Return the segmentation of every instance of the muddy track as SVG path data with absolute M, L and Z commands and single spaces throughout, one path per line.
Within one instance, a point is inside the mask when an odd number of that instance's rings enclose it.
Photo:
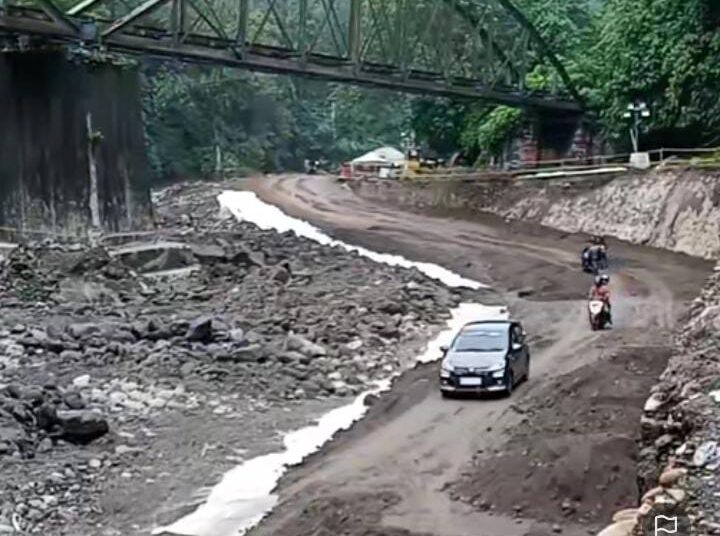
M 425 534 L 439 536 L 544 534 L 555 523 L 562 523 L 563 534 L 584 534 L 634 489 L 635 475 L 629 470 L 634 452 L 625 445 L 617 454 L 623 473 L 594 487 L 581 467 L 563 466 L 564 479 L 577 473 L 578 490 L 559 491 L 592 505 L 584 519 L 556 516 L 549 503 L 548 515 L 513 513 L 512 488 L 543 489 L 522 480 L 530 475 L 515 471 L 497 485 L 498 510 L 450 491 L 459 480 L 474 482 L 475 471 L 485 463 L 477 453 L 496 454 L 508 449 L 508 439 L 529 423 L 517 406 L 536 399 L 545 401 L 544 408 L 533 416 L 533 436 L 518 439 L 530 447 L 552 437 L 554 453 L 578 444 L 593 453 L 610 438 L 633 439 L 638 431 L 628 402 L 637 405 L 655 375 L 667 358 L 668 336 L 686 302 L 694 297 L 709 269 L 708 263 L 686 257 L 619 243 L 610 243 L 613 263 L 612 284 L 616 325 L 614 331 L 591 334 L 584 319 L 584 296 L 591 281 L 577 269 L 577 257 L 583 238 L 481 215 L 468 220 L 407 213 L 389 203 L 382 205 L 359 198 L 349 189 L 329 179 L 314 177 L 289 177 L 250 181 L 249 186 L 264 200 L 279 206 L 290 214 L 310 221 L 337 238 L 380 251 L 398 253 L 412 259 L 438 263 L 474 279 L 493 284 L 531 333 L 532 378 L 509 399 L 471 400 L 443 400 L 437 390 L 435 367 L 423 367 L 407 375 L 373 406 L 367 418 L 287 476 L 280 487 L 281 505 L 252 533 L 256 535 L 305 536 L 329 534 L 366 535 Z M 573 429 L 556 439 L 552 419 L 558 419 L 557 407 L 567 402 L 556 386 L 561 373 L 564 382 L 572 382 L 575 375 L 590 383 L 594 379 L 618 386 L 617 401 L 602 407 L 608 414 L 584 432 Z M 639 382 L 623 382 L 626 367 L 606 367 L 611 377 L 602 378 L 604 361 L 629 348 L 641 348 L 648 364 Z M 579 414 L 594 416 L 597 402 L 590 387 L 571 398 Z M 538 478 L 554 480 L 552 464 Z M 523 288 L 529 299 L 518 299 L 515 291 Z M 493 489 L 484 490 L 492 500 Z

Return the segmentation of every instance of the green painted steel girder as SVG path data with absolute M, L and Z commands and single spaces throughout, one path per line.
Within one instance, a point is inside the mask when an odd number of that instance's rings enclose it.
M 0 15 L 0 35 L 36 35 L 51 41 L 101 47 L 126 52 L 270 72 L 285 73 L 427 94 L 481 99 L 498 103 L 578 112 L 582 110 L 581 100 L 563 66 L 537 30 L 511 0 L 82 0 L 63 12 L 50 0 L 25 0 L 34 6 L 9 5 Z M 564 92 L 553 94 L 527 91 L 524 82 L 526 72 L 540 61 L 553 67 L 565 85 Z M 99 29 L 96 43 L 80 36 L 80 27 L 91 18 Z

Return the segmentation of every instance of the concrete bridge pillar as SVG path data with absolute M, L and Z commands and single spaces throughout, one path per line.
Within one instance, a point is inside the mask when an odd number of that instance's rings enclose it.
M 146 157 L 141 112 L 139 77 L 136 69 L 70 58 L 62 51 L 40 51 L 0 53 L 0 136 L 0 227 L 18 229 L 27 233 L 34 231 L 57 233 L 82 234 L 95 227 L 113 231 L 138 227 L 149 221 L 149 168 Z
M 536 114 L 530 116 L 519 128 L 515 137 L 509 142 L 504 158 L 506 162 L 520 162 L 526 165 L 548 160 L 570 159 L 589 160 L 593 157 L 602 154 L 602 140 L 591 122 L 579 115 L 558 115 Z

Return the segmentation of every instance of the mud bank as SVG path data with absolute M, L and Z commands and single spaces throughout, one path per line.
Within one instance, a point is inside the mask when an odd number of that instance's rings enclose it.
M 576 181 L 556 180 L 517 181 L 497 180 L 480 183 L 447 182 L 443 183 L 416 182 L 406 183 L 385 181 L 353 183 L 352 188 L 361 196 L 374 201 L 399 205 L 413 210 L 436 211 L 465 217 L 479 211 L 492 213 L 507 218 L 537 223 L 572 233 L 600 233 L 613 236 L 632 243 L 651 246 L 705 258 L 716 258 L 720 253 L 720 173 L 694 170 L 673 170 L 629 174 Z

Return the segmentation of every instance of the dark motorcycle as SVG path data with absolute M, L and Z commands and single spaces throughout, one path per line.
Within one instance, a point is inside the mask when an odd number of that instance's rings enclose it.
M 605 248 L 594 246 L 586 246 L 583 250 L 581 256 L 581 263 L 583 271 L 590 274 L 597 275 L 602 271 L 607 271 L 609 266 L 607 252 Z
M 598 274 L 599 270 L 592 256 L 592 253 L 589 247 L 585 247 L 582 252 L 581 257 L 581 263 L 583 271 L 594 275 Z

